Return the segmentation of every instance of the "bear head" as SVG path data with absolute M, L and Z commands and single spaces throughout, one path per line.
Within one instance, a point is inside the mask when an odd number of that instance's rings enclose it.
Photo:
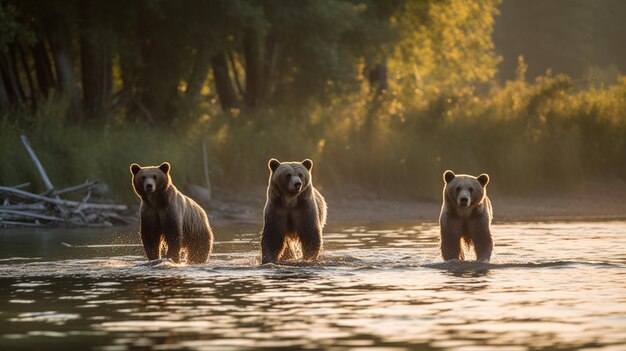
M 130 171 L 132 175 L 132 181 L 135 193 L 140 197 L 143 198 L 151 194 L 164 192 L 170 187 L 171 183 L 170 171 L 171 167 L 168 162 L 164 162 L 158 166 L 152 166 L 142 167 L 136 163 L 133 163 L 130 167 Z
M 451 202 L 460 208 L 469 208 L 478 204 L 480 204 L 486 195 L 486 185 L 488 184 L 490 177 L 486 174 L 482 174 L 477 177 L 463 174 L 456 175 L 450 170 L 446 170 L 443 175 L 443 179 L 445 184 L 444 191 L 444 197 Z
M 311 172 L 313 163 L 309 158 L 301 162 L 281 162 L 273 158 L 268 163 L 270 171 L 270 185 L 284 194 L 292 195 L 296 195 L 302 192 L 310 186 L 312 179 Z

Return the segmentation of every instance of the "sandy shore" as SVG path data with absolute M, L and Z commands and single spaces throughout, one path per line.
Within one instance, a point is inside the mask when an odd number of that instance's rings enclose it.
M 496 194 L 489 195 L 494 207 L 494 222 L 517 221 L 541 221 L 606 220 L 626 219 L 626 182 L 616 181 L 609 184 L 588 184 L 575 190 L 558 194 L 541 193 L 524 196 L 503 196 Z M 326 191 L 325 196 L 329 205 L 329 223 L 357 222 L 408 221 L 437 222 L 441 203 L 437 201 L 422 201 L 370 194 L 366 197 L 353 195 L 349 196 Z M 226 191 L 216 189 L 213 202 L 206 208 L 213 226 L 223 226 L 235 224 L 257 224 L 260 228 L 262 224 L 262 213 L 265 200 L 265 188 L 259 188 L 234 195 Z

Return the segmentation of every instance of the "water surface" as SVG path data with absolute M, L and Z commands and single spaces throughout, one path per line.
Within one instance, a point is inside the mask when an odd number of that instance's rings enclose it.
M 441 262 L 437 250 L 438 228 L 431 224 L 387 223 L 331 227 L 325 233 L 325 251 L 319 263 L 259 266 L 257 229 L 243 227 L 217 228 L 214 255 L 208 264 L 187 266 L 163 262 L 146 263 L 133 230 L 0 230 L 0 349 L 199 350 L 294 349 L 375 350 L 459 350 L 626 349 L 626 222 L 578 222 L 572 223 L 515 223 L 494 225 L 496 248 L 492 264 L 469 262 Z

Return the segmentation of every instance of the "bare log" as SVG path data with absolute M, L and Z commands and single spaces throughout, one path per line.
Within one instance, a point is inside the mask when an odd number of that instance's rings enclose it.
M 78 207 L 82 203 L 75 201 L 58 199 L 31 193 L 22 190 L 10 188 L 11 187 L 0 186 L 0 192 L 5 193 L 11 194 L 19 197 L 26 198 L 49 203 L 59 206 L 74 207 Z M 88 203 L 81 208 L 85 209 L 102 210 L 127 211 L 127 205 L 113 204 L 98 204 Z
M 32 218 L 49 221 L 61 222 L 65 221 L 63 218 L 35 213 L 27 212 L 25 211 L 11 210 L 0 208 L 0 217 L 4 218 L 3 214 L 7 214 L 14 218 L 13 219 L 26 217 L 28 218 Z
M 86 208 L 85 207 L 87 204 L 87 202 L 91 196 L 91 190 L 89 190 L 78 207 L 71 212 L 76 213 L 82 213 L 82 210 Z
M 0 219 L 0 224 L 11 226 L 28 227 L 40 227 L 44 226 L 41 223 L 37 222 L 24 222 L 12 221 L 4 220 Z
M 12 186 L 12 188 L 18 189 L 22 189 L 27 187 L 31 185 L 31 183 L 29 182 L 24 182 L 26 183 L 22 183 L 17 185 Z
M 7 204 L 0 206 L 0 209 L 19 210 L 41 211 L 45 211 L 49 209 L 42 203 L 33 203 L 31 204 Z
M 68 193 L 80 191 L 85 189 L 89 189 L 97 183 L 96 181 L 86 181 L 85 183 L 73 186 L 58 190 L 52 192 L 51 195 L 55 196 L 56 195 L 66 194 Z
M 42 180 L 47 191 L 55 189 L 46 173 L 44 168 L 31 147 L 27 137 L 25 135 L 21 135 L 20 137 L 22 144 L 26 150 L 34 164 Z

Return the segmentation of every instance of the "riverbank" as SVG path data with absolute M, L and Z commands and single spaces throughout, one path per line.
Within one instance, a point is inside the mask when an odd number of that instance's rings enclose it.
M 615 180 L 608 183 L 588 183 L 566 193 L 552 193 L 544 191 L 522 196 L 504 196 L 494 193 L 489 195 L 494 207 L 494 222 L 530 221 L 616 220 L 626 218 L 626 181 Z M 345 194 L 327 191 L 325 195 L 329 208 L 328 224 L 351 222 L 421 221 L 428 222 L 437 222 L 441 205 L 440 201 L 423 201 L 406 198 L 397 198 L 355 191 Z M 265 200 L 265 189 L 260 187 L 238 194 L 233 194 L 219 189 L 215 191 L 214 200 L 207 210 L 212 226 L 224 226 L 234 224 L 258 224 L 260 229 L 262 222 L 262 213 Z

